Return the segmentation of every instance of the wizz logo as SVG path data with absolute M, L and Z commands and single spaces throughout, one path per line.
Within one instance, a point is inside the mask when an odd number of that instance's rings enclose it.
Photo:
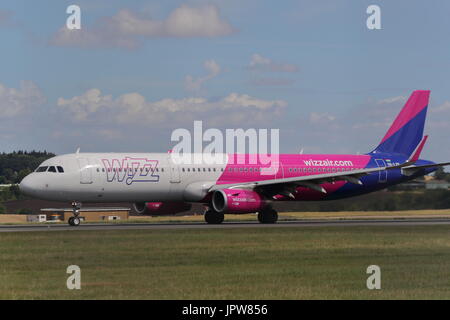
M 108 182 L 118 181 L 119 182 L 124 182 L 128 185 L 130 185 L 134 182 L 159 182 L 159 175 L 155 173 L 158 165 L 158 160 L 151 160 L 144 158 L 135 158 L 127 157 L 123 159 L 101 159 L 106 172 Z

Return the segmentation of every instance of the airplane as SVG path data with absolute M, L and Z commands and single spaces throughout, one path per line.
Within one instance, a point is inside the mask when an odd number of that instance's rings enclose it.
M 356 196 L 386 188 L 430 173 L 450 163 L 437 163 L 419 158 L 428 136 L 423 135 L 430 90 L 416 90 L 411 95 L 377 147 L 367 154 L 349 155 L 309 154 L 279 154 L 278 170 L 266 172 L 267 166 L 261 163 L 249 164 L 250 155 L 224 154 L 227 160 L 223 165 L 203 163 L 188 165 L 176 164 L 167 153 L 83 153 L 79 152 L 56 156 L 45 161 L 32 173 L 26 176 L 19 186 L 24 194 L 40 199 L 72 202 L 73 214 L 68 221 L 71 226 L 79 226 L 81 202 L 132 202 L 136 211 L 140 214 L 154 215 L 179 213 L 190 209 L 193 202 L 205 204 L 204 220 L 210 224 L 221 224 L 224 220 L 224 214 L 237 214 L 256 213 L 260 223 L 276 223 L 278 215 L 272 204 L 277 201 L 313 201 L 332 200 Z M 235 159 L 242 156 L 246 159 L 243 164 Z

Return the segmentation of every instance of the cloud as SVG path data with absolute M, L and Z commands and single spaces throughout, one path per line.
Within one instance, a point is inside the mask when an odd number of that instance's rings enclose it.
M 199 7 L 191 7 L 187 5 L 182 5 L 172 11 L 165 20 L 157 20 L 139 15 L 128 9 L 122 9 L 116 15 L 98 20 L 92 27 L 85 28 L 82 24 L 82 30 L 69 30 L 64 26 L 51 38 L 50 43 L 57 46 L 96 47 L 118 47 L 132 49 L 140 45 L 140 40 L 144 38 L 188 38 L 205 37 L 210 38 L 230 35 L 236 31 L 226 20 L 221 17 L 219 9 L 214 5 L 207 4 Z
M 258 78 L 253 80 L 252 81 L 251 79 L 250 84 L 256 86 L 289 86 L 294 84 L 295 80 L 290 79 L 272 78 Z
M 431 109 L 431 113 L 441 113 L 450 112 L 450 101 L 445 101 L 444 103 L 438 106 Z
M 299 71 L 299 67 L 293 64 L 279 63 L 275 62 L 268 58 L 264 57 L 259 54 L 253 54 L 250 62 L 247 69 L 259 71 L 278 72 L 284 72 L 291 73 Z
M 328 124 L 336 120 L 336 116 L 333 115 L 329 113 L 323 113 L 312 112 L 310 115 L 309 119 L 310 123 L 315 124 Z
M 57 104 L 62 112 L 68 113 L 73 122 L 86 122 L 110 124 L 142 124 L 163 127 L 171 127 L 175 125 L 191 123 L 195 120 L 201 119 L 207 121 L 211 125 L 219 126 L 228 124 L 239 125 L 256 124 L 269 121 L 275 117 L 280 116 L 287 103 L 282 100 L 263 100 L 244 94 L 232 93 L 222 98 L 214 100 L 198 97 L 190 97 L 179 99 L 168 98 L 152 102 L 146 100 L 140 93 L 126 93 L 114 99 L 111 95 L 103 95 L 99 89 L 90 89 L 83 94 L 69 99 L 59 98 Z
M 395 96 L 397 97 L 392 97 L 383 99 L 378 101 L 377 104 L 389 104 L 399 102 L 406 102 L 407 98 L 408 97 L 402 96 Z
M 46 99 L 40 89 L 31 81 L 22 81 L 20 84 L 20 88 L 17 89 L 13 88 L 9 88 L 0 83 L 0 118 L 12 118 L 32 111 L 34 107 L 41 105 L 45 103 Z
M 208 71 L 208 75 L 195 79 L 190 75 L 186 76 L 185 79 L 185 86 L 186 90 L 191 91 L 199 91 L 205 82 L 214 78 L 221 72 L 221 68 L 219 64 L 218 64 L 213 60 L 208 60 L 203 63 L 204 68 Z
M 346 153 L 369 152 L 378 144 L 392 123 L 406 101 L 406 97 L 395 97 L 397 96 L 378 99 L 368 99 L 364 102 L 351 108 L 344 112 L 322 111 L 317 111 L 311 112 L 304 118 L 296 119 L 296 125 L 299 131 L 298 133 L 307 144 L 302 145 L 307 153 L 313 152 L 324 153 Z

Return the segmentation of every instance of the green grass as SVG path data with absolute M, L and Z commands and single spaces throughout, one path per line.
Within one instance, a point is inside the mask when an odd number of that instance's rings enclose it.
M 260 299 L 391 299 L 450 298 L 450 226 L 434 226 L 356 227 L 259 228 L 226 229 L 85 231 L 0 233 L 0 299 Z M 82 272 L 82 290 L 66 290 L 66 267 L 72 264 L 80 265 Z M 380 265 L 382 273 L 382 290 L 366 290 L 366 267 L 373 264 Z

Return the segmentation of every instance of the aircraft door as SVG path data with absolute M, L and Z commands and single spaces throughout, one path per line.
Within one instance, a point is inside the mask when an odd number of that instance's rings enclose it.
M 77 158 L 80 170 L 80 183 L 83 184 L 91 184 L 93 183 L 92 174 L 92 169 L 90 164 L 89 163 L 88 159 L 84 158 Z
M 386 183 L 387 181 L 387 171 L 385 170 L 381 171 L 379 171 L 379 183 Z M 382 159 L 375 159 L 375 161 L 378 167 L 386 167 L 386 164 L 384 160 Z
M 170 183 L 179 183 L 181 182 L 179 169 L 179 165 L 175 164 L 171 158 L 170 153 L 168 157 L 168 162 L 170 166 Z
M 176 165 L 172 164 L 171 167 L 171 171 L 170 182 L 173 183 L 179 183 L 181 182 L 180 178 L 179 167 Z

